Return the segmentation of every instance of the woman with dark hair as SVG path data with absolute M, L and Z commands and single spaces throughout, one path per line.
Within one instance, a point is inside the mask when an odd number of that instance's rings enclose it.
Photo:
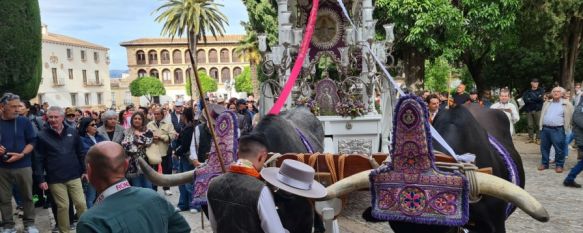
M 125 116 L 125 110 L 121 110 L 118 115 L 118 121 L 121 126 L 125 129 L 127 129 L 126 127 L 127 123 L 126 125 L 126 120 L 124 116 Z
M 146 118 L 144 114 L 140 112 L 135 112 L 131 117 L 131 128 L 126 129 L 124 138 L 122 141 L 122 145 L 129 158 L 129 165 L 126 173 L 126 177 L 132 186 L 152 189 L 152 185 L 143 174 L 138 165 L 138 158 L 144 158 L 147 162 L 146 148 L 153 143 L 153 132 L 147 129 L 145 124 Z
M 96 123 L 94 119 L 90 117 L 85 117 L 80 120 L 79 125 L 78 131 L 81 138 L 82 146 L 82 152 L 85 156 L 91 147 L 99 142 L 106 141 L 106 138 L 98 133 Z M 94 187 L 86 180 L 82 180 L 83 190 L 84 190 L 87 208 L 91 208 L 93 204 L 96 197 L 96 191 Z
M 227 105 L 227 109 L 230 111 L 235 112 L 237 112 L 237 104 L 235 103 L 228 103 Z
M 91 117 L 95 122 L 97 126 L 97 127 L 101 127 L 103 124 L 101 120 L 101 112 L 93 111 L 91 113 Z
M 178 168 L 179 172 L 184 172 L 194 170 L 194 167 L 189 158 L 190 154 L 190 146 L 192 139 L 194 131 L 195 125 L 194 112 L 193 108 L 185 108 L 183 112 L 180 117 L 180 121 L 184 127 L 181 132 L 178 139 L 178 147 L 175 152 L 175 154 L 179 159 L 179 166 Z M 185 185 L 180 185 L 179 188 L 180 195 L 178 204 L 176 208 L 182 211 L 190 210 L 192 212 L 198 212 L 198 210 L 190 207 L 190 203 L 192 202 L 193 188 L 193 184 L 187 184 Z

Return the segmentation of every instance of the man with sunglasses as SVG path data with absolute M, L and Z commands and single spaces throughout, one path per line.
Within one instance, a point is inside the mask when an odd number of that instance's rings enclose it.
M 25 227 L 25 232 L 32 233 L 36 233 L 40 231 L 34 226 L 35 213 L 34 212 L 34 204 L 32 198 L 32 163 L 30 153 L 33 151 L 36 134 L 30 121 L 25 117 L 19 116 L 20 96 L 9 93 L 5 93 L 0 99 L 0 201 L 0 211 L 2 214 L 2 223 L 3 233 L 11 233 L 16 232 L 11 199 L 12 197 L 12 187 L 15 186 L 19 188 L 24 209 L 23 224 Z

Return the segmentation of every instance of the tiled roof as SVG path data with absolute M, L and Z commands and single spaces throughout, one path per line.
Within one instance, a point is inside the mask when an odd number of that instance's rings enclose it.
M 102 50 L 108 50 L 108 48 L 95 44 L 85 41 L 71 37 L 52 33 L 42 34 L 42 41 L 45 42 L 52 42 L 62 44 L 77 46 L 90 48 Z
M 121 43 L 121 46 L 144 45 L 165 44 L 186 44 L 188 39 L 184 38 L 141 38 Z M 226 35 L 222 37 L 217 37 L 216 39 L 212 36 L 207 36 L 207 43 L 224 43 L 226 42 L 237 43 L 243 39 L 245 35 Z M 198 43 L 203 43 L 201 38 Z

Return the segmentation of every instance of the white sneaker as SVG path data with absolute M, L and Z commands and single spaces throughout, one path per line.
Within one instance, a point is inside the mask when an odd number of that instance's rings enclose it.
M 181 208 L 175 207 L 175 211 L 177 212 L 181 212 L 183 210 L 179 209 Z
M 172 191 L 168 190 L 164 190 L 164 192 L 166 196 L 169 196 L 173 195 Z
M 24 232 L 27 233 L 39 233 L 39 230 L 34 226 L 29 226 L 27 227 L 26 227 Z
M 196 214 L 194 213 L 199 213 L 200 211 L 196 209 L 192 209 L 188 210 L 190 211 L 190 213 Z

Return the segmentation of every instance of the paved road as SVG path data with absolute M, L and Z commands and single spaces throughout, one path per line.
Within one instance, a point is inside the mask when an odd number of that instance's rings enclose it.
M 566 173 L 558 174 L 552 170 L 538 171 L 536 168 L 540 160 L 539 146 L 534 144 L 526 144 L 526 136 L 520 135 L 514 138 L 517 149 L 521 154 L 525 168 L 526 178 L 526 189 L 545 206 L 551 217 L 550 221 L 546 223 L 539 223 L 518 209 L 507 221 L 507 232 L 560 232 L 564 233 L 573 232 L 583 232 L 583 189 L 577 189 L 562 187 L 562 181 L 568 171 L 576 162 L 576 152 L 572 150 L 571 155 L 566 163 Z M 339 224 L 342 232 L 366 233 L 385 232 L 392 232 L 387 223 L 365 223 L 360 216 L 363 210 L 370 205 L 369 192 L 359 192 L 350 195 L 348 204 L 339 218 Z M 49 211 L 39 208 L 37 212 L 37 224 L 42 233 L 49 232 L 54 221 Z M 205 229 L 201 229 L 201 219 L 200 214 L 192 214 L 188 212 L 182 212 L 184 216 L 193 228 L 192 232 L 211 232 L 209 222 L 205 219 Z M 173 188 L 174 195 L 168 197 L 171 202 L 176 204 L 178 200 L 178 190 Z M 583 178 L 578 178 L 576 182 L 583 183 Z

